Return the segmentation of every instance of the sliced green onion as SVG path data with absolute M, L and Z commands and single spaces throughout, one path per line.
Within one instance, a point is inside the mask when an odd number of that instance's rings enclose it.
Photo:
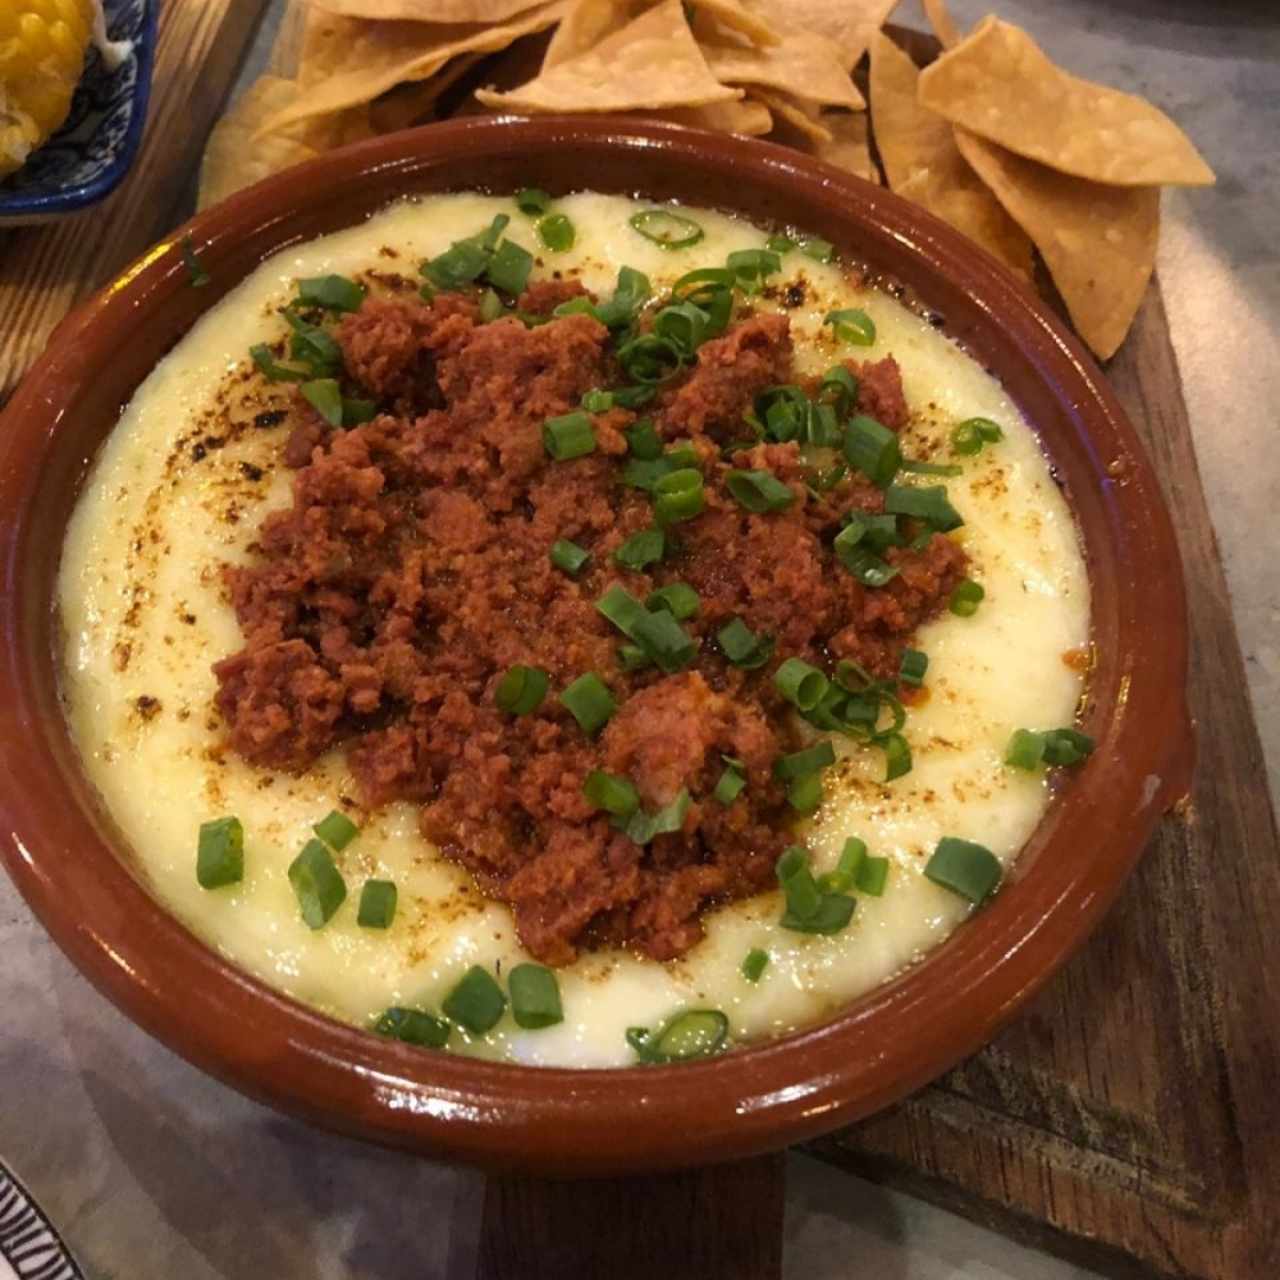
M 845 463 L 841 462 L 835 464 L 829 469 L 815 473 L 810 482 L 810 487 L 817 495 L 831 490 L 848 474 L 848 468 Z
M 242 881 L 244 868 L 243 849 L 244 838 L 243 827 L 238 817 L 230 816 L 203 823 L 198 830 L 196 874 L 198 884 L 207 891 Z
M 906 738 L 900 732 L 888 732 L 879 739 L 885 753 L 886 770 L 885 783 L 893 781 L 911 771 L 913 767 L 912 755 Z
M 180 243 L 180 250 L 188 275 L 188 280 L 191 287 L 196 288 L 202 288 L 207 286 L 212 279 L 203 266 L 197 254 L 191 237 L 188 235 L 183 237 Z
M 654 461 L 662 457 L 663 445 L 651 420 L 642 418 L 624 431 L 630 453 L 635 458 L 644 461 Z
M 601 413 L 609 411 L 614 407 L 615 399 L 614 395 L 611 391 L 600 389 L 591 389 L 584 394 L 580 402 L 582 409 L 590 413 Z
M 746 786 L 746 779 L 741 771 L 732 764 L 727 763 L 713 791 L 714 798 L 723 806 L 727 807 L 733 803 Z
M 970 420 L 977 428 L 984 442 L 991 443 L 1002 441 L 1004 437 L 1002 427 L 989 419 L 980 417 Z
M 494 289 L 490 288 L 484 290 L 479 303 L 479 311 L 481 322 L 488 323 L 498 319 L 503 313 L 505 308 L 500 297 Z
M 819 237 L 810 237 L 800 241 L 797 246 L 802 253 L 814 260 L 823 263 L 828 263 L 832 261 L 835 255 L 835 247 L 831 242 Z
M 541 1029 L 563 1022 L 563 1013 L 558 980 L 553 970 L 537 964 L 527 962 L 516 966 L 510 972 L 508 980 L 513 1020 L 523 1029 Z
M 819 703 L 828 690 L 829 682 L 826 676 L 817 668 L 798 658 L 789 658 L 780 665 L 774 676 L 775 685 L 786 699 L 803 711 L 809 711 Z
M 927 654 L 918 650 L 907 648 L 902 652 L 899 675 L 899 681 L 919 688 L 923 683 L 928 669 L 929 659 Z
M 627 818 L 615 817 L 612 821 L 614 826 L 625 834 L 635 843 L 642 846 L 649 844 L 657 835 L 675 833 L 682 830 L 691 802 L 687 789 L 683 788 L 670 804 L 651 814 L 638 810 Z
M 883 488 L 891 483 L 901 464 L 901 447 L 896 435 L 874 419 L 865 415 L 857 415 L 849 422 L 844 439 L 844 453 L 849 464 L 862 472 L 877 486 Z
M 841 341 L 855 345 L 864 346 L 873 345 L 876 339 L 876 327 L 873 320 L 864 310 L 852 308 L 829 312 L 824 319 L 824 324 L 832 325 L 836 337 Z
M 974 615 L 985 595 L 985 591 L 981 584 L 971 579 L 964 579 L 952 592 L 949 601 L 949 609 L 953 614 L 963 617 L 969 617 Z
M 290 357 L 308 366 L 313 378 L 334 377 L 343 367 L 342 351 L 335 339 L 321 327 L 308 323 L 287 308 L 280 312 L 292 331 L 290 338 Z
M 572 248 L 576 240 L 576 229 L 569 217 L 562 213 L 554 213 L 541 218 L 536 225 L 537 234 L 544 247 L 553 252 L 565 252 Z
M 586 775 L 582 790 L 587 799 L 598 808 L 619 816 L 629 816 L 639 808 L 639 797 L 635 787 L 628 779 L 599 770 L 593 770 Z
M 685 356 L 681 348 L 669 339 L 650 333 L 635 337 L 618 348 L 616 358 L 628 376 L 637 382 L 648 384 L 658 384 L 669 380 L 678 374 L 684 362 Z
M 853 887 L 856 882 L 859 870 L 867 853 L 867 847 L 864 841 L 856 837 L 849 837 L 844 844 L 836 868 L 823 878 L 826 889 L 837 892 L 846 892 Z
M 821 905 L 822 894 L 810 870 L 808 855 L 803 846 L 789 846 L 779 858 L 775 866 L 775 874 L 786 900 L 788 913 L 802 919 L 814 916 Z
M 354 399 L 343 397 L 342 402 L 342 426 L 349 427 L 357 425 L 373 420 L 377 415 L 378 407 L 376 400 Z
M 313 831 L 331 848 L 336 851 L 343 851 L 359 833 L 359 827 L 340 811 L 334 810 L 313 826 Z
M 789 781 L 799 777 L 814 773 L 835 763 L 835 754 L 830 740 L 824 739 L 812 746 L 799 751 L 781 756 L 773 764 L 773 774 L 779 781 Z
M 843 435 L 837 421 L 836 409 L 831 404 L 810 404 L 805 433 L 809 444 L 820 447 L 832 447 L 842 443 Z
M 665 537 L 661 529 L 647 529 L 634 534 L 615 550 L 612 557 L 619 565 L 636 572 L 642 571 L 649 565 L 662 561 L 665 549 Z
M 761 949 L 755 947 L 747 955 L 742 962 L 740 970 L 743 977 L 749 982 L 757 983 L 760 979 L 769 962 L 768 953 Z
M 1035 771 L 1042 763 L 1045 753 L 1045 738 L 1043 734 L 1020 728 L 1011 736 L 1003 761 L 1009 766 L 1028 771 Z
M 299 302 L 306 306 L 341 312 L 354 312 L 359 310 L 367 293 L 365 287 L 343 276 L 331 274 L 320 277 L 300 279 L 298 283 Z
M 597 444 L 591 417 L 580 409 L 568 414 L 546 420 L 543 425 L 542 436 L 545 450 L 553 458 L 559 461 L 568 460 L 594 452 Z
M 595 609 L 630 639 L 635 639 L 636 624 L 645 616 L 647 611 L 644 605 L 621 586 L 615 584 L 596 602 Z
M 629 409 L 639 408 L 648 403 L 654 398 L 656 391 L 653 386 L 637 385 L 613 389 L 611 393 L 617 406 Z
M 962 456 L 970 456 L 978 454 L 981 450 L 984 442 L 978 428 L 972 419 L 958 424 L 950 433 L 950 443 L 954 452 Z
M 608 687 L 595 673 L 590 672 L 581 676 L 564 689 L 559 699 L 571 713 L 581 728 L 589 735 L 594 735 L 607 723 L 616 710 L 616 703 Z
M 723 1046 L 728 1034 L 728 1019 L 721 1011 L 709 1009 L 693 1009 L 678 1014 L 652 1034 L 643 1028 L 629 1028 L 626 1034 L 627 1040 L 642 1062 L 653 1065 L 710 1056 Z
M 961 526 L 965 521 L 950 503 L 944 486 L 916 487 L 890 484 L 885 493 L 885 509 L 888 513 L 908 516 L 922 520 L 936 531 L 947 532 Z
M 1095 750 L 1095 742 L 1091 737 L 1071 728 L 1064 728 L 1047 731 L 1044 735 L 1045 745 L 1044 758 L 1047 765 L 1068 766 L 1077 764 L 1089 756 Z
M 704 238 L 704 231 L 698 223 L 668 209 L 654 208 L 637 212 L 629 220 L 631 227 L 647 239 L 665 249 L 676 249 L 689 247 Z
M 842 564 L 864 585 L 875 588 L 882 587 L 900 573 L 899 569 L 865 548 L 846 549 L 837 545 L 836 549 Z
M 763 513 L 780 511 L 790 506 L 796 497 L 794 491 L 767 470 L 730 470 L 725 477 L 726 487 L 738 503 L 753 513 Z
M 847 545 L 853 545 L 859 542 L 879 553 L 891 546 L 902 546 L 904 541 L 898 530 L 898 516 L 891 514 L 874 514 L 852 511 L 846 514 L 845 519 L 848 526 L 858 526 L 858 536 L 851 535 Z
M 974 904 L 981 904 L 1000 883 L 1002 872 L 1000 862 L 989 850 L 979 844 L 954 837 L 945 837 L 939 841 L 933 854 L 924 869 L 925 876 L 936 883 L 966 898 Z
M 927 475 L 950 478 L 954 478 L 963 474 L 963 468 L 956 464 L 946 464 L 927 461 L 903 459 L 900 468 L 903 473 Z
M 452 1029 L 449 1023 L 426 1012 L 402 1007 L 390 1007 L 380 1016 L 374 1027 L 375 1033 L 420 1047 L 441 1048 L 447 1044 Z
M 653 665 L 653 661 L 647 653 L 636 644 L 623 644 L 618 649 L 617 656 L 619 664 L 624 671 L 633 672 Z
M 324 420 L 333 426 L 341 426 L 343 419 L 343 405 L 338 383 L 335 379 L 319 379 L 303 383 L 299 389 L 304 397 L 316 410 Z
M 756 396 L 753 406 L 756 417 L 764 426 L 766 435 L 771 439 L 784 443 L 802 438 L 811 407 L 808 399 L 799 387 L 792 385 L 781 385 L 767 388 Z
M 838 415 L 843 417 L 850 413 L 856 404 L 859 388 L 858 380 L 845 365 L 837 364 L 826 371 L 819 387 L 819 397 L 833 404 Z
M 766 664 L 772 655 L 775 642 L 772 636 L 754 633 L 740 618 L 735 618 L 717 631 L 717 642 L 725 656 L 733 665 L 746 669 L 756 669 Z
M 652 613 L 647 611 L 635 624 L 633 639 L 654 661 L 668 675 L 685 668 L 697 656 L 698 644 L 684 629 L 671 613 L 662 610 Z
M 549 557 L 553 565 L 571 576 L 576 576 L 590 560 L 590 553 L 574 542 L 564 539 L 558 539 L 551 547 Z
M 540 706 L 547 692 L 549 681 L 547 673 L 540 668 L 524 665 L 515 665 L 506 672 L 495 687 L 495 703 L 501 711 L 514 715 L 529 715 Z
M 458 289 L 477 280 L 484 272 L 489 263 L 493 247 L 487 247 L 476 237 L 456 242 L 448 249 L 433 259 L 422 263 L 420 269 L 422 275 L 437 288 L 448 290 Z
M 649 595 L 645 602 L 645 606 L 650 612 L 664 608 L 680 622 L 696 616 L 700 607 L 700 599 L 696 591 L 685 582 L 676 582 L 657 589 Z
M 506 998 L 494 978 L 481 966 L 476 965 L 471 967 L 442 1002 L 442 1010 L 451 1020 L 475 1034 L 484 1034 L 493 1028 L 501 1018 L 506 1006 Z
M 682 468 L 668 473 L 657 480 L 653 489 L 655 496 L 654 509 L 655 517 L 659 525 L 667 525 L 691 519 L 701 513 L 705 503 L 702 473 L 694 468 Z
M 883 896 L 889 870 L 889 859 L 885 857 L 868 856 L 862 862 L 856 874 L 856 886 L 859 891 L 875 897 Z
M 255 365 L 270 381 L 277 382 L 283 381 L 300 382 L 306 381 L 310 376 L 310 372 L 306 370 L 296 369 L 277 362 L 270 348 L 265 344 L 256 344 L 250 348 L 250 355 Z
M 552 318 L 560 318 L 573 315 L 582 314 L 590 315 L 598 318 L 597 308 L 587 297 L 579 295 L 568 299 L 554 307 L 552 313 Z M 544 318 L 540 323 L 547 323 Z
M 708 335 L 709 317 L 703 309 L 691 302 L 678 302 L 664 308 L 653 316 L 653 333 L 670 342 L 687 356 L 692 355 Z
M 779 232 L 769 236 L 766 242 L 767 249 L 778 254 L 785 254 L 796 247 L 796 242 L 788 236 Z
M 727 268 L 699 268 L 686 273 L 678 278 L 671 287 L 672 297 L 679 301 L 693 301 L 700 306 L 699 295 L 705 295 L 712 291 L 733 288 L 735 283 L 735 273 Z
M 552 198 L 549 193 L 542 189 L 536 188 L 526 188 L 518 192 L 514 198 L 517 207 L 524 215 L 532 217 L 545 213 L 552 203 Z
M 821 805 L 824 793 L 822 775 L 815 772 L 795 779 L 787 785 L 787 800 L 791 807 L 799 813 L 804 814 L 812 813 Z
M 625 265 L 619 271 L 615 292 L 609 300 L 598 305 L 594 310 L 599 321 L 611 329 L 622 327 L 630 324 L 651 293 L 651 283 L 644 274 Z
M 328 848 L 318 839 L 311 839 L 288 867 L 288 878 L 295 891 L 305 923 L 314 931 L 324 926 L 341 905 L 347 895 L 346 885 L 335 864 Z
M 758 292 L 766 277 L 781 271 L 781 258 L 774 250 L 766 249 L 750 249 L 731 252 L 726 258 L 726 267 L 733 274 L 736 285 L 748 294 Z
M 358 907 L 357 922 L 360 927 L 387 929 L 392 924 L 396 912 L 398 896 L 397 886 L 392 881 L 371 879 L 363 885 Z
M 840 893 L 825 893 L 816 912 L 812 917 L 802 918 L 789 911 L 785 911 L 779 922 L 782 927 L 795 932 L 824 935 L 833 935 L 841 932 L 848 926 L 856 908 L 856 899 Z

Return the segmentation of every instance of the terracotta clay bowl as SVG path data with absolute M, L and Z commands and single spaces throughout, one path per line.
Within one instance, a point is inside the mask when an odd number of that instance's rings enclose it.
M 955 232 L 889 193 L 780 147 L 668 127 L 597 119 L 551 118 L 530 122 L 489 119 L 452 122 L 361 144 L 264 183 L 195 218 L 66 321 L 0 418 L 0 845 L 6 866 L 33 909 L 73 962 L 130 1017 L 189 1060 L 246 1093 L 331 1128 L 441 1157 L 539 1173 L 596 1174 L 661 1169 L 738 1157 L 802 1140 L 861 1118 L 915 1090 L 988 1040 L 1081 944 L 1119 892 L 1162 812 L 1186 791 L 1192 752 L 1184 695 L 1187 653 L 1183 582 L 1171 525 L 1149 463 L 1112 393 L 1077 341 L 1034 297 Z M 999 378 L 1041 436 L 1085 534 L 1098 658 L 1086 720 L 1099 748 L 1050 808 L 997 898 L 920 964 L 812 1029 L 707 1061 L 672 1067 L 601 1071 L 536 1069 L 417 1050 L 324 1018 L 235 969 L 165 912 L 129 869 L 128 855 L 82 773 L 59 706 L 54 583 L 62 535 L 91 458 L 139 383 L 196 318 L 264 258 L 287 245 L 344 227 L 402 195 L 471 188 L 511 192 L 530 184 L 561 192 L 583 187 L 715 205 L 819 234 L 903 287 Z M 191 235 L 213 282 L 194 290 L 175 244 Z

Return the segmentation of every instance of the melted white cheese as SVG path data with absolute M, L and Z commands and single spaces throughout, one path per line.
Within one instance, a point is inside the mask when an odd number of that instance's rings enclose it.
M 763 232 L 716 212 L 690 210 L 708 233 L 692 250 L 665 252 L 628 227 L 632 202 L 584 193 L 559 202 L 578 230 L 572 251 L 547 255 L 510 201 L 462 194 L 398 205 L 362 225 L 277 254 L 209 313 L 141 386 L 100 455 L 67 533 L 60 579 L 67 711 L 89 775 L 155 895 L 221 954 L 298 999 L 362 1026 L 396 1003 L 434 1009 L 459 976 L 475 962 L 504 972 L 524 958 L 505 908 L 479 899 L 462 870 L 444 860 L 418 835 L 414 808 L 399 804 L 372 818 L 339 859 L 350 897 L 326 928 L 313 933 L 303 922 L 285 872 L 315 822 L 354 790 L 338 752 L 300 778 L 264 775 L 221 749 L 210 663 L 240 648 L 240 630 L 220 587 L 219 565 L 243 560 L 264 513 L 287 502 L 290 478 L 277 460 L 286 426 L 227 430 L 287 397 L 247 373 L 246 347 L 283 331 L 274 309 L 289 300 L 297 277 L 375 269 L 413 274 L 418 262 L 509 211 L 508 235 L 542 257 L 536 278 L 559 269 L 607 296 L 620 263 L 645 271 L 658 291 L 692 267 L 721 264 L 729 251 L 763 245 Z M 807 301 L 791 314 L 800 367 L 815 372 L 845 356 L 897 356 L 915 421 L 903 436 L 907 455 L 949 457 L 944 441 L 955 422 L 979 414 L 1001 423 L 1006 439 L 964 463 L 964 476 L 946 482 L 985 600 L 972 619 L 946 615 L 920 632 L 932 697 L 907 720 L 915 770 L 887 787 L 879 751 L 851 752 L 806 836 L 818 870 L 832 866 L 847 835 L 857 834 L 892 866 L 883 898 L 860 896 L 853 924 L 837 937 L 809 937 L 780 929 L 777 892 L 713 913 L 705 940 L 679 962 L 663 965 L 616 953 L 589 955 L 559 974 L 566 1020 L 556 1028 L 522 1032 L 507 1016 L 487 1038 L 454 1033 L 453 1048 L 527 1063 L 603 1067 L 633 1060 L 623 1036 L 628 1025 L 655 1025 L 680 1007 L 709 1004 L 727 1012 L 735 1041 L 774 1036 L 821 1017 L 919 959 L 966 916 L 967 904 L 924 879 L 920 870 L 940 835 L 979 840 L 1006 864 L 1016 856 L 1051 798 L 1043 778 L 1007 770 L 1000 759 L 1013 729 L 1070 724 L 1082 681 L 1062 656 L 1088 643 L 1089 587 L 1073 521 L 1032 433 L 997 382 L 945 337 L 883 293 L 857 288 L 838 271 L 793 252 L 784 261 L 784 278 L 807 277 Z M 204 892 L 194 878 L 195 833 L 200 821 L 238 814 L 246 831 L 245 879 L 234 887 Z M 371 875 L 397 882 L 401 906 L 390 931 L 360 929 L 355 921 L 360 885 Z M 857 305 L 873 315 L 879 334 L 872 349 L 838 349 L 821 319 L 831 308 Z M 770 963 L 757 985 L 742 979 L 738 966 L 753 946 L 768 951 Z

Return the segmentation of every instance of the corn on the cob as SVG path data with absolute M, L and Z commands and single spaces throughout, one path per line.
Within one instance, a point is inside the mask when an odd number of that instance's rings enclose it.
M 83 72 L 85 56 L 92 35 L 95 0 L 0 0 L 0 179 L 19 168 L 33 150 L 44 143 L 66 120 L 75 88 Z

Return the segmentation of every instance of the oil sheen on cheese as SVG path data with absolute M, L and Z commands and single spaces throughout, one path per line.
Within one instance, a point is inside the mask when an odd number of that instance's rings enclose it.
M 274 339 L 299 276 L 415 273 L 418 263 L 509 212 L 507 235 L 542 257 L 534 278 L 559 270 L 607 296 L 623 263 L 649 274 L 657 293 L 690 268 L 722 264 L 729 251 L 763 246 L 763 231 L 714 211 L 687 210 L 707 231 L 699 245 L 673 253 L 648 242 L 628 226 L 632 201 L 583 193 L 559 202 L 578 230 L 573 250 L 547 255 L 509 200 L 459 194 L 400 204 L 351 229 L 278 253 L 211 310 L 140 387 L 97 459 L 67 533 L 59 582 L 66 710 L 85 765 L 139 874 L 162 902 L 211 947 L 271 985 L 337 1018 L 367 1026 L 389 1005 L 433 1009 L 472 963 L 505 972 L 524 958 L 506 908 L 487 901 L 419 835 L 414 807 L 400 803 L 366 819 L 359 836 L 338 858 L 350 896 L 328 925 L 315 933 L 304 924 L 285 871 L 319 819 L 356 792 L 337 751 L 300 777 L 255 770 L 223 747 L 211 663 L 241 648 L 241 632 L 221 586 L 221 565 L 245 560 L 264 513 L 288 504 L 291 473 L 280 463 L 289 388 L 264 384 L 246 357 L 250 343 Z M 605 1068 L 634 1060 L 623 1034 L 630 1025 L 656 1025 L 681 1007 L 712 1006 L 726 1011 L 735 1042 L 778 1036 L 821 1018 L 923 957 L 967 916 L 968 904 L 922 877 L 922 865 L 943 834 L 981 841 L 1006 864 L 1015 858 L 1052 798 L 1044 777 L 1007 770 L 1001 757 L 1012 730 L 1071 724 L 1083 680 L 1063 656 L 1089 644 L 1089 586 L 1075 525 L 1034 435 L 1000 385 L 950 340 L 884 293 L 859 287 L 834 266 L 787 254 L 782 279 L 806 278 L 806 303 L 790 312 L 800 372 L 819 372 L 841 357 L 897 357 L 914 420 L 903 434 L 904 454 L 950 459 L 945 439 L 956 422 L 979 414 L 1002 425 L 1005 440 L 966 460 L 947 492 L 966 522 L 961 535 L 987 596 L 973 618 L 944 615 L 918 633 L 929 659 L 929 699 L 908 715 L 914 771 L 885 786 L 881 752 L 842 745 L 823 808 L 801 832 L 819 871 L 832 865 L 849 834 L 892 861 L 883 897 L 860 896 L 852 925 L 835 937 L 806 936 L 779 928 L 780 896 L 771 892 L 710 914 L 705 941 L 668 965 L 613 952 L 590 954 L 559 974 L 566 1021 L 548 1030 L 520 1031 L 508 1016 L 485 1038 L 453 1033 L 454 1050 L 538 1064 Z M 246 830 L 245 879 L 237 886 L 205 892 L 195 882 L 195 833 L 203 820 L 237 814 Z M 356 926 L 358 889 L 369 876 L 397 882 L 400 910 L 387 932 Z M 879 333 L 873 348 L 837 348 L 821 321 L 828 311 L 855 305 L 871 313 Z M 746 982 L 738 966 L 753 947 L 771 957 L 759 983 Z

